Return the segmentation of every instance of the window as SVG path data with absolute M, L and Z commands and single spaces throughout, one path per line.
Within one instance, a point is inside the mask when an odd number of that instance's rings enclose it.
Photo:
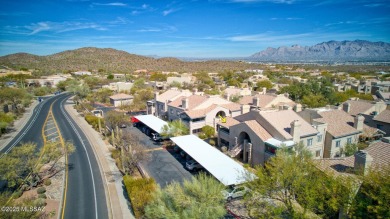
M 195 129 L 191 132 L 194 134 L 202 132 L 202 131 L 201 127 L 200 129 Z
M 308 139 L 307 140 L 307 146 L 312 146 L 313 140 L 312 138 Z
M 316 153 L 316 157 L 320 157 L 321 155 L 321 150 L 317 150 Z
M 321 142 L 322 140 L 322 135 L 323 134 L 317 136 L 317 142 Z
M 336 143 L 336 147 L 340 147 L 341 143 L 341 140 L 337 140 Z
M 174 110 L 172 109 L 170 109 L 170 114 L 174 114 Z
M 267 144 L 265 146 L 265 151 L 271 154 L 275 154 L 276 152 L 276 148 L 271 146 Z
M 352 137 L 350 137 L 347 139 L 347 143 L 350 144 L 352 143 Z

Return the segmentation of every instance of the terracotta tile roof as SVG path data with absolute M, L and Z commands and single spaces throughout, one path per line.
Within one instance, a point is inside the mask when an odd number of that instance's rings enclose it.
M 375 106 L 376 105 L 370 102 L 358 100 L 349 100 L 345 102 L 348 103 L 350 103 L 350 111 L 347 113 L 354 116 L 359 114 L 360 113 L 364 114 L 368 114 L 372 112 L 369 112 L 371 108 Z
M 217 105 L 213 105 L 209 107 L 204 109 L 196 110 L 187 110 L 183 112 L 185 113 L 191 118 L 197 118 L 206 116 L 206 114 L 217 107 Z
M 223 123 L 221 121 L 216 124 L 219 124 L 220 125 L 228 128 L 232 126 L 236 125 L 240 123 L 239 121 L 235 119 L 230 117 L 226 117 L 226 121 L 227 122 Z
M 330 170 L 338 174 L 354 174 L 354 163 L 355 159 L 354 155 L 342 158 L 320 159 L 314 161 L 321 170 Z M 368 146 L 365 150 L 373 159 L 371 166 L 373 168 L 379 168 L 390 165 L 390 143 L 386 143 L 382 141 L 372 143 L 369 147 Z
M 272 138 L 271 134 L 267 132 L 267 130 L 263 127 L 255 120 L 251 120 L 243 122 L 248 125 L 248 127 L 256 133 L 260 138 L 263 142 L 271 138 Z
M 390 123 L 390 110 L 384 110 L 384 111 L 380 113 L 376 116 L 373 119 L 373 120 L 382 122 L 386 123 Z
M 350 135 L 354 133 L 358 133 L 359 131 L 353 127 L 354 123 L 354 117 L 353 117 L 347 113 L 341 110 L 328 110 L 324 111 L 318 111 L 318 114 L 323 118 L 318 118 L 313 120 L 315 121 L 329 124 L 328 125 L 327 132 L 333 136 L 335 137 L 339 137 L 347 135 Z
M 180 108 L 182 108 L 182 99 L 187 98 L 188 98 L 189 102 L 189 106 L 188 106 L 187 110 L 190 110 L 194 108 L 202 103 L 208 99 L 208 97 L 206 96 L 192 95 L 187 97 L 185 96 L 181 96 L 167 105 Z
M 253 105 L 253 98 L 258 97 L 259 97 L 260 101 L 259 107 L 263 108 L 265 107 L 275 99 L 277 97 L 274 95 L 270 95 L 264 94 L 266 95 L 260 94 L 252 96 L 245 96 L 241 98 L 240 97 L 239 104 L 244 105 Z
M 241 105 L 237 103 L 230 103 L 228 104 L 221 104 L 220 106 L 230 110 L 231 111 L 236 111 L 241 110 Z
M 181 91 L 177 90 L 170 89 L 163 93 L 157 96 L 157 101 L 164 102 L 178 96 L 182 93 Z
M 264 118 L 269 124 L 275 128 L 275 130 L 287 140 L 292 138 L 291 133 L 290 135 L 291 123 L 295 120 L 299 120 L 301 124 L 300 134 L 301 138 L 302 136 L 306 136 L 313 135 L 318 133 L 318 131 L 314 128 L 307 122 L 295 112 L 291 110 L 283 110 L 279 111 L 260 111 L 260 116 Z
M 132 99 L 133 97 L 134 96 L 125 94 L 121 93 L 118 93 L 120 94 L 116 94 L 109 97 L 110 99 L 117 100 L 128 99 Z

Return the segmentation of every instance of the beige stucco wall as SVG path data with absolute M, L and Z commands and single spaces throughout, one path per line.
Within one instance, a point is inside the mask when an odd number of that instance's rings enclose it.
M 334 137 L 327 133 L 326 136 L 324 148 L 324 158 L 332 158 L 336 157 L 336 153 L 340 153 L 341 156 L 341 152 L 340 149 L 344 147 L 347 143 L 349 137 L 350 138 L 352 139 L 351 143 L 356 144 L 354 143 L 358 143 L 359 137 L 360 134 L 356 134 L 334 139 L 332 138 Z M 336 142 L 339 141 L 340 139 L 340 147 L 336 147 Z

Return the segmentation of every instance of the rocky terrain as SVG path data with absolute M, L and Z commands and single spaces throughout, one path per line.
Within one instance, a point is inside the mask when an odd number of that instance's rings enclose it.
M 372 42 L 360 40 L 356 40 L 354 41 L 332 41 L 320 43 L 313 46 L 306 46 L 294 45 L 290 47 L 268 48 L 265 50 L 254 54 L 248 59 L 259 61 L 390 61 L 390 43 L 380 42 Z

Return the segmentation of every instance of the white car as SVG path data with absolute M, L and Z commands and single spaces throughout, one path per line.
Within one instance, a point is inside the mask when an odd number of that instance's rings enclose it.
M 235 198 L 240 198 L 244 196 L 244 195 L 250 191 L 247 187 L 243 186 L 236 186 L 234 187 L 230 187 L 222 192 L 224 196 L 225 199 L 229 201 Z
M 194 170 L 202 169 L 203 168 L 199 163 L 194 160 L 189 160 L 191 161 L 187 161 L 186 164 L 186 168 L 191 171 Z

